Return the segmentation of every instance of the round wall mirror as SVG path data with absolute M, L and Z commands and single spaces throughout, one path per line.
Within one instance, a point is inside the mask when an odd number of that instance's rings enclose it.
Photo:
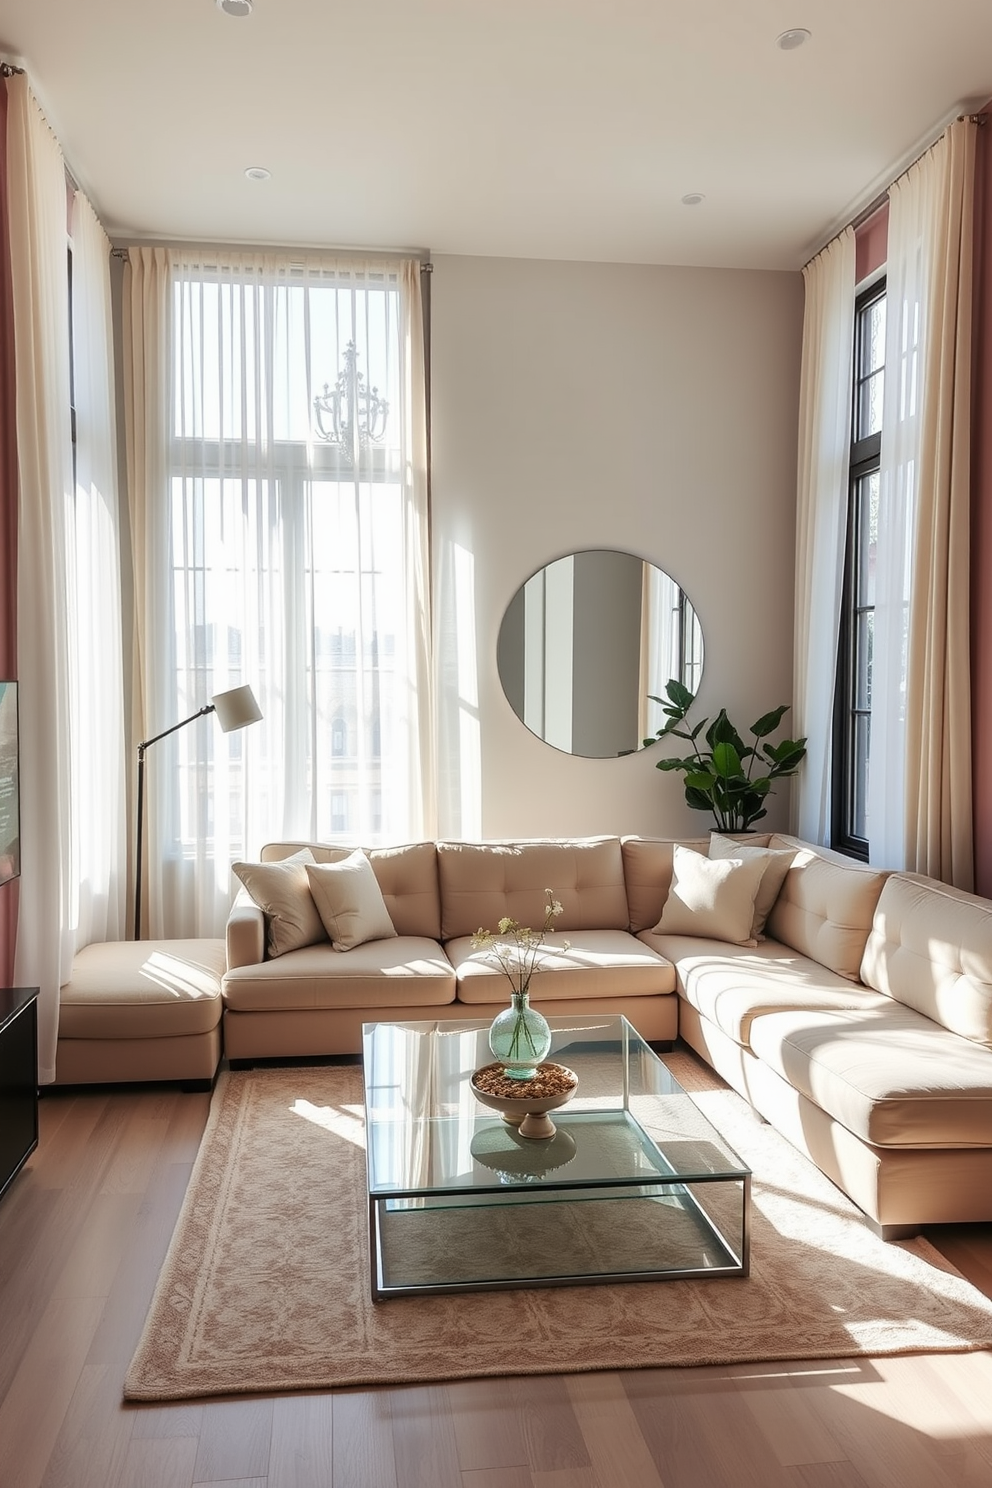
M 633 753 L 664 724 L 664 715 L 648 694 L 662 694 L 668 678 L 678 678 L 695 694 L 703 667 L 703 639 L 697 615 L 680 586 L 663 570 L 627 552 L 599 549 L 574 552 L 541 568 L 522 585 L 508 606 L 498 634 L 497 663 L 503 689 L 514 712 L 532 733 L 557 749 L 583 757 L 604 758 Z

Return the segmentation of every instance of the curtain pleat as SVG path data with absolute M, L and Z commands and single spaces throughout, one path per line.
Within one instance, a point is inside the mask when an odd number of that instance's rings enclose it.
M 109 241 L 83 192 L 75 192 L 72 209 L 72 285 L 73 377 L 75 418 L 75 492 L 66 514 L 66 568 L 70 615 L 71 802 L 72 806 L 71 922 L 77 949 L 92 942 L 123 939 L 126 926 L 126 854 L 124 711 L 115 381 L 114 376 Z
M 794 830 L 807 841 L 830 843 L 830 820 L 833 713 L 848 501 L 848 473 L 850 453 L 856 246 L 854 230 L 848 227 L 803 269 L 806 294 L 800 388 L 793 713 L 790 728 L 795 737 L 808 736 L 807 757 L 796 780 L 793 796 Z
M 926 255 L 929 261 L 928 321 L 921 375 L 925 391 L 920 443 L 916 530 L 907 660 L 907 758 L 915 763 L 907 782 L 907 866 L 969 891 L 974 883 L 970 645 L 970 493 L 973 205 L 976 125 L 964 119 L 949 129 L 929 190 Z
M 21 733 L 21 880 L 14 976 L 19 984 L 39 987 L 39 1081 L 54 1080 L 60 985 L 68 979 L 74 947 L 70 899 L 69 698 L 65 569 L 65 512 L 72 493 L 66 183 L 62 154 L 22 74 L 8 80 L 8 177 L 17 395 L 17 440 L 19 469 L 17 658 Z
M 969 604 L 969 507 L 971 254 L 975 124 L 962 119 L 891 188 L 888 236 L 886 366 L 881 451 L 872 707 L 872 758 L 885 764 L 869 772 L 868 807 L 871 862 L 882 867 L 915 869 L 968 889 L 973 877 Z

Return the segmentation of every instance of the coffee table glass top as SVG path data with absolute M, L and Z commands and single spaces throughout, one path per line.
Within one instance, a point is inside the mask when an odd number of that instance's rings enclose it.
M 469 1081 L 474 1070 L 491 1061 L 487 1020 L 365 1024 L 364 1039 L 368 1185 L 375 1297 L 413 1291 L 694 1275 L 747 1275 L 750 1172 L 625 1017 L 549 1018 L 553 1039 L 549 1059 L 572 1068 L 579 1080 L 574 1099 L 550 1113 L 558 1131 L 550 1138 L 528 1139 L 475 1099 Z M 489 1241 L 512 1206 L 570 1204 L 568 1225 L 579 1228 L 580 1259 L 555 1257 L 563 1228 L 543 1261 L 534 1260 L 541 1243 L 532 1240 L 525 1256 L 510 1256 L 523 1225 L 515 1220 L 499 1255 Z M 599 1255 L 589 1237 L 599 1225 L 608 1237 L 620 1225 L 625 1233 L 623 1247 L 605 1239 Z M 678 1210 L 679 1247 L 667 1257 L 664 1236 L 674 1234 L 674 1211 Z M 461 1272 L 447 1260 L 459 1251 Z

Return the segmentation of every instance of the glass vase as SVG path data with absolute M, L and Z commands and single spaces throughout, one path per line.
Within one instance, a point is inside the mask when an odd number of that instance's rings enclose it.
M 499 1013 L 492 1023 L 489 1032 L 489 1042 L 492 1053 L 510 1078 L 522 1080 L 533 1079 L 537 1072 L 537 1067 L 548 1055 L 551 1045 L 551 1029 L 541 1013 L 530 1005 L 528 989 L 512 992 L 510 1006 Z

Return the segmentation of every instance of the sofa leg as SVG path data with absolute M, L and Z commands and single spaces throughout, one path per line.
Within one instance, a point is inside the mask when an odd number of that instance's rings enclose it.
M 205 1078 L 181 1082 L 180 1088 L 185 1093 L 208 1093 L 212 1092 L 215 1082 L 215 1077 L 213 1078 Z
M 233 1070 L 248 1070 L 254 1068 L 255 1061 L 249 1057 L 242 1059 L 228 1059 L 229 1067 Z
M 886 1242 L 914 1238 L 922 1232 L 920 1224 L 896 1225 L 882 1225 L 865 1215 L 868 1225 L 879 1238 Z

